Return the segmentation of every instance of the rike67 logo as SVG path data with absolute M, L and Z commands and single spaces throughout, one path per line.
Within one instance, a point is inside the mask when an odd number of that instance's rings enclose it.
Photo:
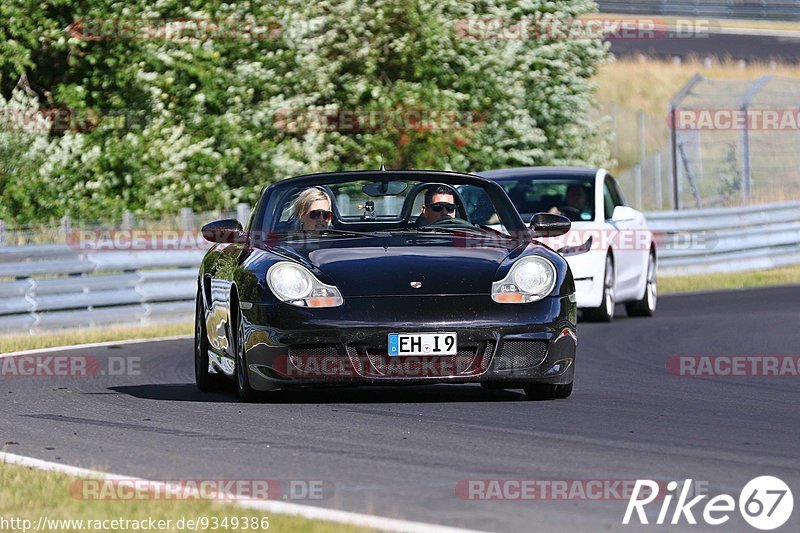
M 673 480 L 666 485 L 666 494 L 660 494 L 660 489 L 664 484 L 649 480 L 637 480 L 630 498 L 622 523 L 626 525 L 631 523 L 634 513 L 640 524 L 650 524 L 645 507 L 657 500 L 661 503 L 655 523 L 659 525 L 669 524 L 674 525 L 682 523 L 694 525 L 698 523 L 695 514 L 707 524 L 714 526 L 722 525 L 729 521 L 737 506 L 737 502 L 732 495 L 724 494 L 717 495 L 702 504 L 700 503 L 709 496 L 705 494 L 689 499 L 692 480 L 688 479 L 681 485 Z M 793 508 L 793 495 L 787 484 L 777 477 L 769 476 L 760 476 L 749 481 L 740 492 L 738 499 L 738 510 L 745 521 L 751 526 L 760 530 L 773 530 L 785 524 L 791 516 Z M 671 504 L 677 495 L 677 500 L 673 509 Z M 651 513 L 656 509 L 650 508 Z

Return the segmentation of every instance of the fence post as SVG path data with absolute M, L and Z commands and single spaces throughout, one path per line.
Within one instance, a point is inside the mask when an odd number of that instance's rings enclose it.
M 133 214 L 128 211 L 124 211 L 122 218 L 122 229 L 128 230 L 133 229 L 134 223 L 135 225 L 135 220 Z
M 657 150 L 654 154 L 654 173 L 655 195 L 655 200 L 657 207 L 659 210 L 663 208 L 662 178 L 662 159 L 660 150 Z
M 642 210 L 642 166 L 638 164 L 634 166 L 635 189 L 635 199 L 636 209 Z
M 70 233 L 71 229 L 71 219 L 69 215 L 65 214 L 63 218 L 62 216 L 61 223 L 61 231 L 64 235 L 68 235 Z
M 180 213 L 181 221 L 181 225 L 183 230 L 192 230 L 194 227 L 194 213 L 192 208 L 188 207 L 184 208 L 181 208 Z
M 238 203 L 237 206 L 237 218 L 242 225 L 242 226 L 246 226 L 248 222 L 250 215 L 250 208 L 249 204 L 245 203 Z
M 1 219 L 0 220 L 0 246 L 3 246 L 5 243 L 5 221 Z
M 676 115 L 681 103 L 686 96 L 703 78 L 699 73 L 696 73 L 676 94 L 669 103 L 669 118 L 671 130 L 672 163 L 673 181 L 673 207 L 676 211 L 680 209 L 680 187 L 678 159 L 678 142 L 677 133 L 678 123 Z
M 758 78 L 748 90 L 742 98 L 740 110 L 743 114 L 745 118 L 742 133 L 742 161 L 743 169 L 742 176 L 741 193 L 742 199 L 748 199 L 750 195 L 752 185 L 751 176 L 752 171 L 750 154 L 749 121 L 747 115 L 747 111 L 752 100 L 758 93 L 773 77 L 766 75 Z
M 612 127 L 612 153 L 614 158 L 619 158 L 618 126 L 617 113 L 617 106 L 616 102 L 611 102 L 610 107 L 610 111 Z
M 638 111 L 638 132 L 639 154 L 639 166 L 643 165 L 646 157 L 646 150 L 645 127 L 645 114 L 643 110 Z

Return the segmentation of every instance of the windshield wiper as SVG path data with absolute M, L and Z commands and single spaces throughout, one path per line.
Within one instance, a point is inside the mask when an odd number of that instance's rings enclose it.
M 323 235 L 327 234 L 338 235 L 360 236 L 365 237 L 387 237 L 391 234 L 384 232 L 363 232 L 351 230 L 330 229 L 326 229 L 316 233 Z
M 412 231 L 427 232 L 445 232 L 449 233 L 460 232 L 470 232 L 474 233 L 485 234 L 486 230 L 476 227 L 477 228 L 455 227 L 448 227 L 426 226 L 422 226 L 417 228 L 408 228 Z

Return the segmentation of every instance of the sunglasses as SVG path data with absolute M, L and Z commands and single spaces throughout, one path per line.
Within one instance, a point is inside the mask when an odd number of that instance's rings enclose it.
M 452 203 L 442 202 L 432 203 L 426 205 L 436 212 L 441 212 L 444 208 L 449 213 L 455 212 L 456 208 L 456 204 Z
M 332 211 L 327 210 L 316 209 L 318 210 L 312 210 L 308 212 L 308 215 L 311 219 L 316 220 L 322 218 L 326 220 L 330 220 L 332 216 Z

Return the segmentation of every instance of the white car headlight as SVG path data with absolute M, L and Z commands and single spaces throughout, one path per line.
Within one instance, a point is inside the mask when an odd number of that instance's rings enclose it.
M 320 281 L 306 268 L 291 262 L 277 262 L 267 271 L 266 280 L 269 287 L 275 296 L 283 302 L 300 307 L 335 307 L 343 304 L 343 299 L 339 290 L 334 286 L 325 284 Z
M 538 301 L 550 294 L 555 286 L 556 280 L 556 267 L 547 259 L 540 256 L 529 256 L 519 260 L 510 270 L 505 278 L 492 284 L 492 299 L 500 303 L 526 303 Z

